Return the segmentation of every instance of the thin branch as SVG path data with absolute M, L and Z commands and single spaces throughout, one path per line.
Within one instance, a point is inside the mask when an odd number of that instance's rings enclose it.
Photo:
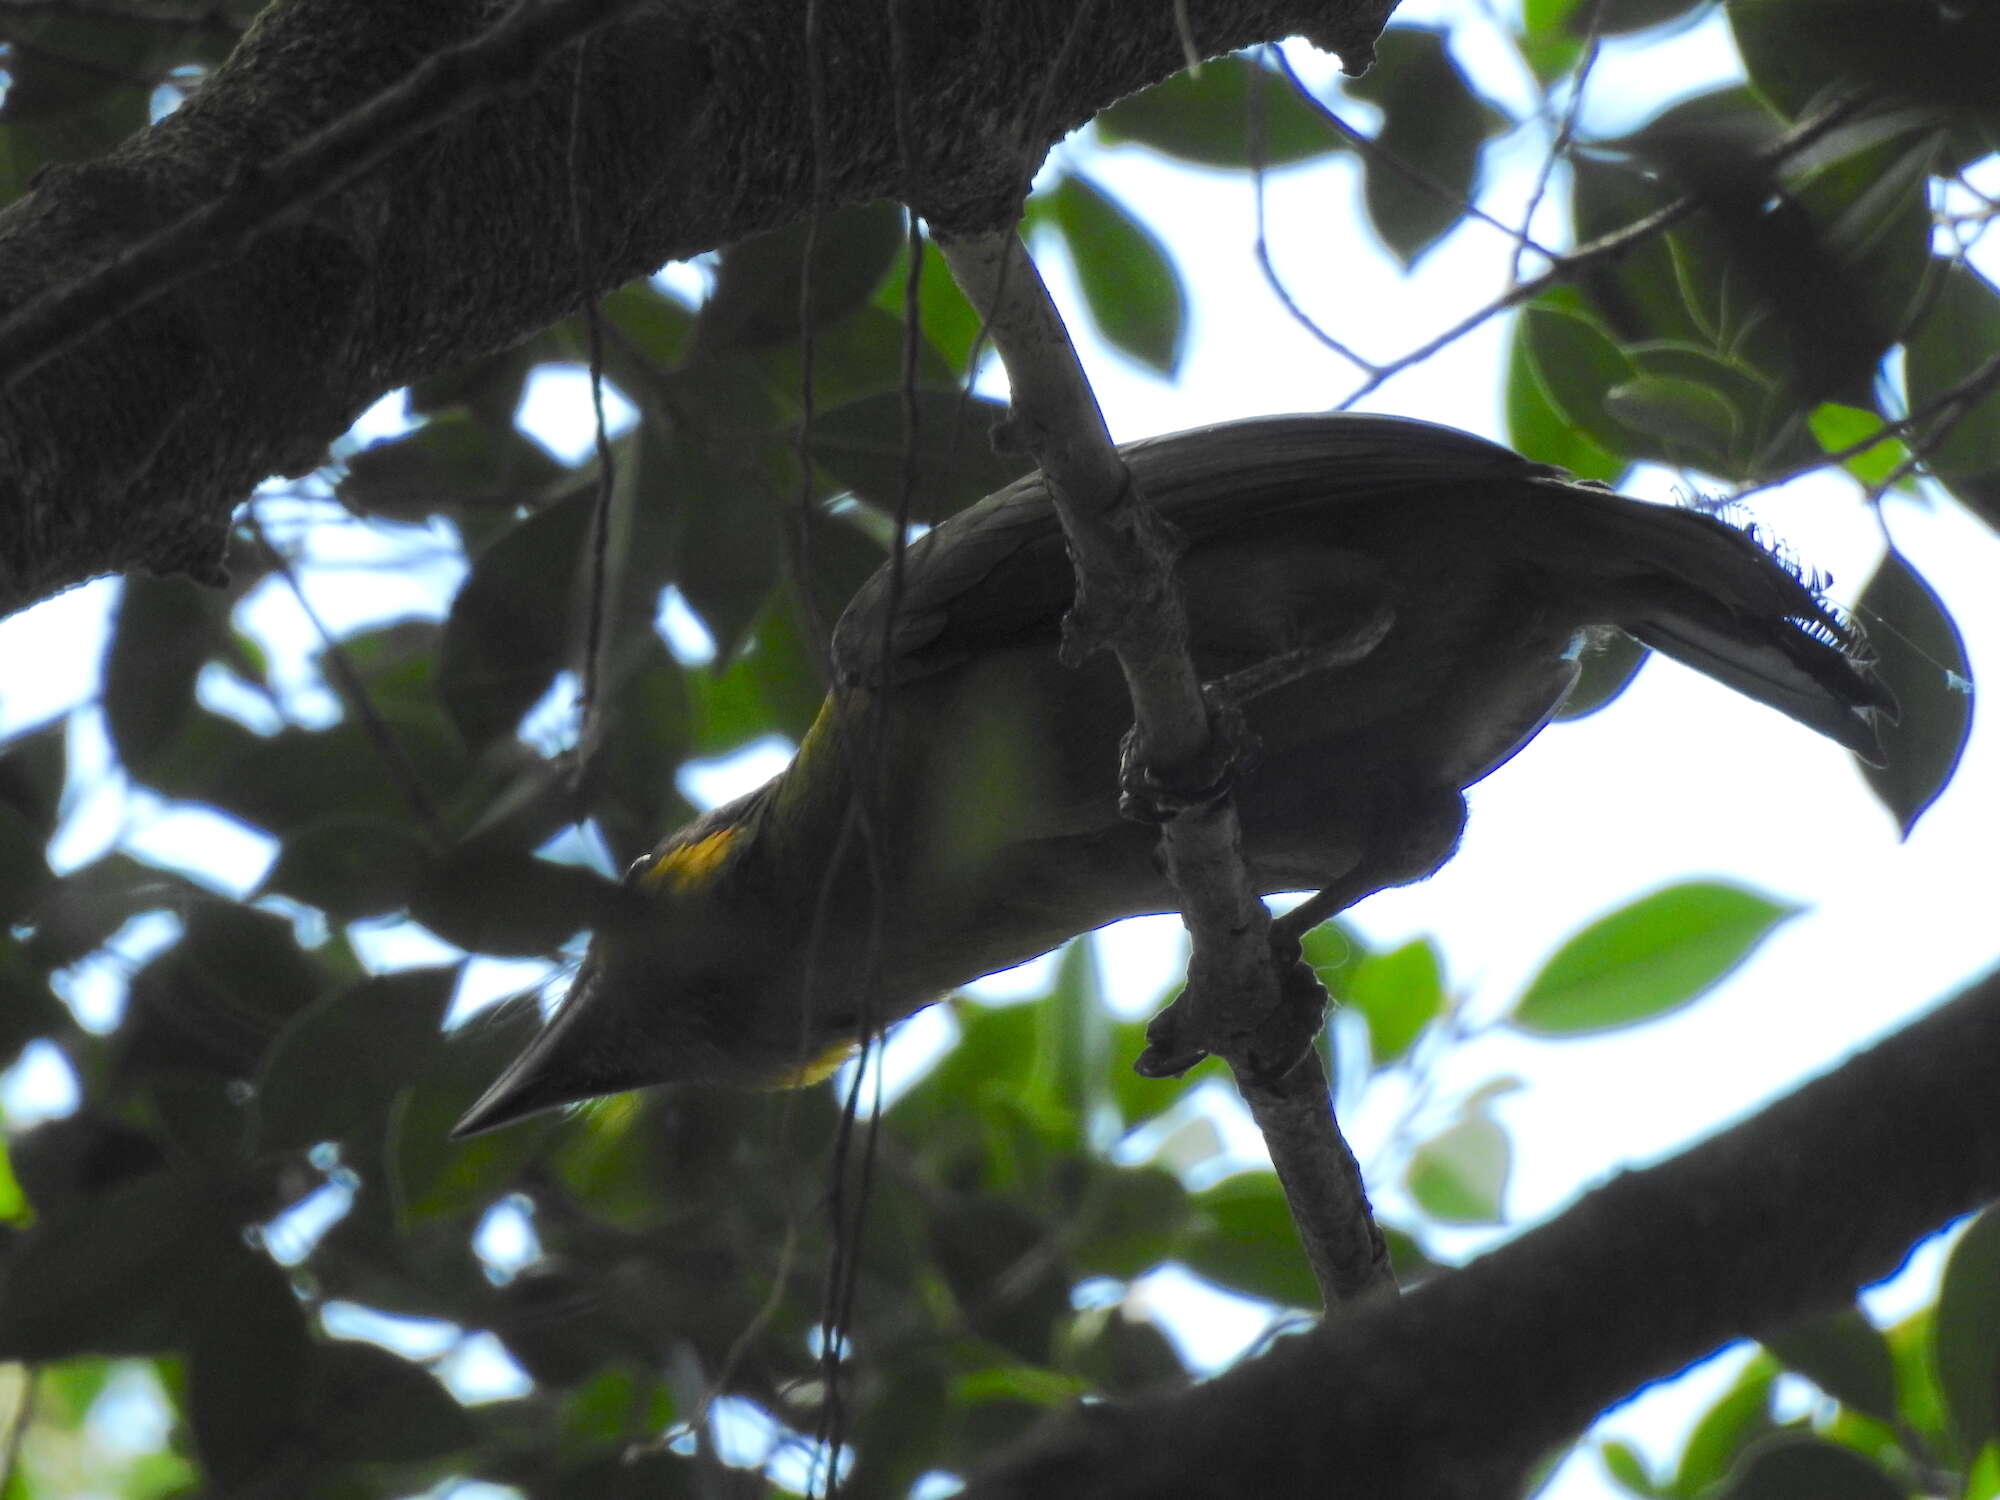
M 1556 167 L 1573 142 L 1586 88 L 1601 52 L 1601 26 L 1604 0 L 1591 0 L 1586 29 L 1585 49 L 1576 71 L 1568 101 L 1554 138 L 1540 167 L 1521 221 L 1521 237 L 1514 247 L 1510 269 L 1510 280 L 1520 280 L 1522 260 L 1534 219 L 1545 197 Z
M 1102 646 L 1114 651 L 1132 699 L 1136 725 L 1127 742 L 1127 783 L 1170 788 L 1181 809 L 1162 824 L 1161 850 L 1195 943 L 1183 1005 L 1193 1045 L 1225 1057 L 1265 1137 L 1329 1309 L 1394 1284 L 1352 1156 L 1339 1136 L 1316 1053 L 1310 1046 L 1282 1078 L 1271 1079 L 1253 1057 L 1259 1023 L 1294 1006 L 1316 1018 L 1325 993 L 1301 1007 L 1298 978 L 1319 989 L 1309 969 L 1293 963 L 1281 979 L 1269 939 L 1270 918 L 1249 875 L 1229 781 L 1237 752 L 1228 717 L 1213 714 L 1188 653 L 1186 617 L 1172 567 L 1177 548 L 1169 528 L 1136 495 L 1059 315 L 1018 237 L 1005 232 L 937 242 L 960 285 L 988 323 L 1008 371 L 1013 399 L 1012 434 L 1039 462 L 1077 568 L 1076 603 L 1065 625 L 1065 658 Z
M 202 271 L 222 265 L 290 214 L 333 195 L 421 136 L 536 72 L 556 50 L 613 19 L 636 0 L 521 0 L 501 20 L 475 38 L 430 55 L 399 82 L 268 163 L 247 165 L 218 197 L 82 275 L 38 295 L 0 321 L 0 391 L 5 391 L 50 359 Z
M 616 485 L 616 455 L 609 438 L 604 399 L 604 342 L 602 316 L 592 282 L 585 229 L 584 173 L 585 87 L 588 46 L 580 44 L 575 56 L 569 118 L 569 202 L 586 340 L 593 419 L 593 436 L 598 468 L 591 516 L 588 599 L 581 676 L 580 724 L 574 768 L 576 784 L 582 786 L 603 724 L 603 664 L 607 602 L 609 542 Z
M 312 606 L 291 563 L 267 538 L 253 506 L 245 510 L 246 523 L 261 552 L 285 581 L 302 613 L 321 641 L 328 672 L 344 705 L 355 715 L 407 805 L 435 846 L 443 849 L 450 840 L 442 815 L 407 751 L 377 707 L 368 688 L 345 649 Z
M 1354 127 L 1318 97 L 1298 75 L 1281 49 L 1275 49 L 1277 64 L 1298 97 L 1365 156 L 1377 162 L 1471 218 L 1499 231 L 1519 246 L 1524 246 L 1553 261 L 1557 255 L 1536 242 L 1528 233 L 1525 225 L 1518 229 L 1490 214 L 1460 191 L 1444 183 L 1420 167 L 1406 161 Z
M 1297 303 L 1277 271 L 1270 252 L 1267 233 L 1264 87 L 1267 70 L 1259 66 L 1252 73 L 1246 119 L 1246 150 L 1251 174 L 1254 217 L 1253 252 L 1265 280 L 1287 314 L 1315 340 L 1365 373 L 1374 373 L 1375 366 L 1325 329 Z
M 1431 358 L 1499 314 L 1526 303 L 1595 264 L 1615 258 L 1693 215 L 1701 205 L 1696 197 L 1689 195 L 1676 199 L 1636 221 L 1551 260 L 1550 266 L 1537 276 L 1517 284 L 1427 342 L 1378 368 L 1340 402 L 1336 409 L 1347 410 L 1400 373 Z M 1760 156 L 1765 166 L 1775 166 L 1811 145 L 1851 118 L 1863 101 L 1857 95 L 1832 101 L 1824 110 L 1785 133 Z

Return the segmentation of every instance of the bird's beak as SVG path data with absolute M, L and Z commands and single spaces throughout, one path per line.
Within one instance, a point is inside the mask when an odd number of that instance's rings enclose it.
M 608 1011 L 598 990 L 596 965 L 587 959 L 553 1020 L 479 1098 L 451 1130 L 452 1139 L 462 1139 L 510 1124 L 538 1113 L 632 1087 L 649 1080 L 631 1077 L 631 1050 L 621 1045 L 619 1018 Z

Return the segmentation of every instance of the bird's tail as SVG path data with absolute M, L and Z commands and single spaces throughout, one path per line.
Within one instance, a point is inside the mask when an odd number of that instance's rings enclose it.
M 1587 578 L 1607 602 L 1601 615 L 1640 641 L 1821 733 L 1875 765 L 1884 763 L 1879 722 L 1896 717 L 1896 698 L 1873 672 L 1862 631 L 1826 600 L 1820 585 L 1752 532 L 1696 510 L 1637 501 L 1578 485 L 1564 484 L 1578 503 L 1537 509 L 1552 523 L 1540 551 L 1560 571 Z

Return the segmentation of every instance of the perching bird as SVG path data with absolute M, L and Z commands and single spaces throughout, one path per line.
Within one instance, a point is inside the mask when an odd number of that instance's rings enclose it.
M 1112 919 L 1174 907 L 1149 827 L 1119 816 L 1119 743 L 1132 714 L 1116 665 L 1103 653 L 1074 670 L 1056 659 L 1074 577 L 1045 487 L 1031 474 L 937 527 L 861 587 L 833 632 L 834 687 L 790 767 L 757 791 L 699 817 L 635 864 L 600 923 L 570 994 L 549 1026 L 464 1117 L 461 1135 L 594 1096 L 683 1079 L 777 1088 L 822 1078 L 858 1042 L 971 979 L 1023 961 Z M 1517 753 L 1561 708 L 1593 643 L 1614 626 L 1877 762 L 1876 720 L 1895 704 L 1861 661 L 1854 632 L 1804 580 L 1747 534 L 1705 513 L 1629 500 L 1459 431 L 1403 418 L 1336 414 L 1253 419 L 1135 443 L 1122 452 L 1140 491 L 1186 538 L 1179 567 L 1197 670 L 1207 680 L 1321 643 L 1379 639 L 1359 660 L 1307 675 L 1244 705 L 1260 754 L 1234 787 L 1252 872 L 1266 893 L 1346 884 L 1365 890 L 1425 877 L 1452 854 L 1464 821 L 1463 791 Z

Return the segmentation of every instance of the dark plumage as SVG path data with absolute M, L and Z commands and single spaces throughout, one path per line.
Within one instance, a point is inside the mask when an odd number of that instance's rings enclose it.
M 885 660 L 886 568 L 861 587 L 834 631 L 835 687 L 792 767 L 756 793 L 698 819 L 633 868 L 557 1020 L 465 1119 L 467 1131 L 594 1095 L 681 1078 L 768 1085 L 797 1081 L 862 1031 L 895 1022 L 957 985 L 1118 917 L 1173 905 L 1153 858 L 1153 831 L 1117 815 L 1117 743 L 1131 716 L 1114 664 L 1101 657 L 1072 672 L 1054 653 L 1074 585 L 1060 531 L 1042 486 L 1033 475 L 982 501 L 909 547 Z M 1894 702 L 1859 661 L 1851 628 L 1804 582 L 1745 533 L 1705 514 L 1629 500 L 1450 428 L 1383 416 L 1315 415 L 1250 420 L 1141 442 L 1122 450 L 1141 491 L 1187 538 L 1180 569 L 1195 661 L 1206 679 L 1392 620 L 1365 659 L 1292 682 L 1246 706 L 1262 754 L 1235 788 L 1253 873 L 1264 891 L 1421 879 L 1451 854 L 1463 823 L 1462 789 L 1510 758 L 1560 709 L 1595 633 L 1619 628 L 1857 752 L 1879 759 L 1875 722 Z M 857 773 L 876 789 L 873 816 L 855 821 Z

